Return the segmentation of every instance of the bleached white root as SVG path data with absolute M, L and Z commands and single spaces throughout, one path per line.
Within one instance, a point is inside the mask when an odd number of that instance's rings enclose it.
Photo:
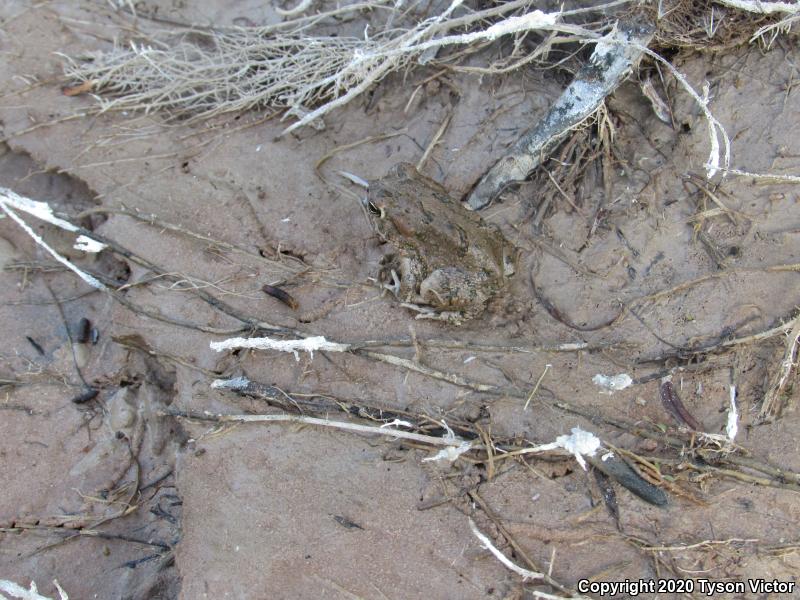
M 763 180 L 779 182 L 794 183 L 800 183 L 800 176 L 765 173 L 756 173 L 735 169 L 727 169 L 726 173 L 739 176 L 746 177 L 758 180 Z
M 253 423 L 292 423 L 331 428 L 359 433 L 414 441 L 434 446 L 440 446 L 461 449 L 465 442 L 456 436 L 446 436 L 441 437 L 425 435 L 398 429 L 390 423 L 379 426 L 363 425 L 361 424 L 300 415 L 284 414 L 229 415 L 206 413 L 207 417 L 212 417 L 215 421 L 224 422 Z M 459 452 L 459 456 L 472 448 L 471 442 L 466 442 L 471 446 L 465 450 Z M 406 426 L 405 422 L 400 421 L 396 426 Z
M 0 580 L 0 593 L 8 594 L 13 598 L 21 600 L 56 600 L 39 594 L 35 581 L 31 581 L 29 589 L 26 589 L 19 585 L 9 580 Z M 59 594 L 59 600 L 69 600 L 68 595 L 59 584 L 57 580 L 52 580 Z M 0 598 L 5 599 L 6 597 L 0 594 Z
M 77 232 L 78 228 L 67 221 L 56 216 L 48 203 L 34 200 L 20 195 L 8 188 L 0 187 L 0 202 L 16 209 L 27 213 L 41 220 L 45 221 L 62 229 L 72 232 Z
M 308 352 L 313 360 L 313 351 L 347 352 L 351 345 L 329 341 L 323 336 L 314 336 L 309 338 L 290 340 L 280 340 L 267 337 L 253 338 L 232 338 L 219 342 L 210 342 L 210 348 L 218 352 L 224 350 L 243 349 L 275 350 L 283 352 L 292 352 L 296 360 L 300 360 L 298 352 Z
M 506 568 L 519 575 L 526 581 L 536 579 L 544 579 L 545 574 L 529 570 L 519 566 L 507 557 L 497 548 L 494 545 L 488 537 L 479 530 L 473 520 L 470 517 L 469 524 L 472 532 L 481 543 L 482 547 L 490 551 Z
M 443 439 L 451 444 L 441 450 L 435 455 L 431 457 L 424 458 L 421 462 L 426 462 L 447 461 L 451 463 L 455 462 L 461 455 L 469 451 L 473 448 L 472 442 L 458 438 L 449 426 L 442 419 L 441 423 L 445 429 L 446 433 Z
M 706 165 L 706 174 L 709 179 L 721 171 L 724 173 L 729 171 L 731 156 L 731 142 L 726 130 L 720 122 L 714 116 L 708 107 L 711 100 L 710 95 L 710 89 L 707 83 L 703 85 L 703 92 L 702 96 L 693 88 L 684 75 L 667 60 L 654 51 L 640 45 L 639 50 L 664 65 L 672 74 L 688 94 L 693 98 L 700 108 L 707 123 L 710 148 L 709 155 Z
M 81 270 L 46 243 L 13 209 L 23 211 L 39 219 L 71 232 L 78 232 L 78 228 L 69 222 L 55 216 L 50 206 L 44 202 L 35 201 L 17 194 L 9 189 L 0 187 L 0 209 L 33 239 L 35 243 L 44 249 L 57 261 L 77 275 L 89 285 L 100 290 L 107 290 L 106 286 L 91 275 Z M 76 248 L 84 251 L 98 252 L 104 248 L 103 244 L 84 235 L 80 235 L 76 241 Z
M 736 403 L 736 386 L 730 384 L 729 389 L 729 400 L 730 404 L 727 417 L 726 430 L 726 434 L 730 442 L 734 442 L 736 436 L 738 432 L 739 419 L 739 415 Z
M 595 375 L 592 380 L 594 384 L 602 388 L 607 393 L 611 393 L 622 390 L 632 385 L 633 381 L 629 374 L 624 373 L 612 376 L 600 374 Z
M 593 433 L 585 431 L 578 427 L 574 427 L 571 434 L 558 436 L 554 442 L 515 451 L 514 454 L 520 454 L 539 453 L 559 449 L 563 449 L 571 453 L 582 468 L 588 470 L 584 456 L 594 456 L 600 448 L 602 443 Z

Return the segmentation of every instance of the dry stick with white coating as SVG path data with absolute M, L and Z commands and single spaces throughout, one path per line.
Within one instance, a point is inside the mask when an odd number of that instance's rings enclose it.
M 609 36 L 608 41 L 599 41 L 588 64 L 584 66 L 541 121 L 520 138 L 509 153 L 494 164 L 468 195 L 466 202 L 470 209 L 478 210 L 487 206 L 508 186 L 525 180 L 575 127 L 594 113 L 608 95 L 612 93 L 627 76 L 643 54 L 642 48 L 647 46 L 653 35 L 652 26 L 638 24 L 622 23 Z

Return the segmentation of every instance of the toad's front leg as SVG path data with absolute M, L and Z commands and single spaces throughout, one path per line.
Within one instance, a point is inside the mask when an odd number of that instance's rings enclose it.
M 419 296 L 422 303 L 436 308 L 438 312 L 456 312 L 463 318 L 471 318 L 480 314 L 483 310 L 490 296 L 491 278 L 486 274 L 480 271 L 469 271 L 456 267 L 445 267 L 434 271 L 420 283 Z
M 409 257 L 391 254 L 384 257 L 380 277 L 382 288 L 391 292 L 400 302 L 417 302 L 417 289 L 418 283 L 422 278 L 421 270 L 417 261 Z
M 405 302 L 400 306 L 411 310 L 417 312 L 416 319 L 423 319 L 443 321 L 456 325 L 462 324 L 464 318 L 464 313 L 453 311 L 438 311 L 432 307 L 411 303 Z

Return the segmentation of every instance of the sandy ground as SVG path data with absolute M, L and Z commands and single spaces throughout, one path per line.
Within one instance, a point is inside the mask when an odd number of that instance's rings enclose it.
M 404 112 L 423 71 L 385 80 L 373 94 L 326 118 L 327 129 L 275 140 L 283 125 L 250 114 L 209 127 L 164 127 L 157 116 L 117 115 L 72 119 L 36 128 L 92 105 L 92 98 L 62 96 L 58 52 L 77 56 L 129 35 L 133 20 L 102 2 L 10 2 L 0 6 L 0 125 L 0 184 L 72 215 L 97 207 L 135 210 L 244 249 L 240 253 L 112 213 L 85 217 L 84 224 L 184 280 L 179 285 L 165 278 L 126 288 L 125 298 L 158 314 L 223 330 L 236 323 L 186 290 L 194 284 L 259 320 L 340 341 L 419 339 L 420 346 L 384 349 L 424 365 L 508 391 L 487 394 L 352 354 L 215 353 L 208 344 L 227 337 L 167 323 L 130 310 L 62 271 L 8 218 L 0 220 L 0 324 L 3 340 L 0 377 L 14 381 L 0 395 L 0 575 L 24 585 L 35 579 L 44 595 L 56 597 L 53 578 L 74 598 L 533 598 L 533 590 L 558 591 L 523 580 L 503 567 L 470 532 L 468 516 L 520 565 L 528 558 L 570 589 L 584 578 L 600 581 L 686 577 L 743 582 L 749 577 L 797 581 L 800 507 L 796 490 L 667 469 L 676 483 L 666 507 L 651 506 L 617 486 L 620 528 L 603 505 L 596 482 L 570 458 L 504 461 L 490 479 L 486 464 L 421 462 L 433 452 L 404 443 L 308 427 L 258 424 L 220 427 L 163 415 L 167 410 L 268 413 L 265 403 L 209 387 L 216 377 L 243 375 L 296 394 L 311 393 L 440 418 L 478 421 L 494 435 L 546 444 L 577 425 L 640 455 L 681 458 L 664 444 L 558 409 L 560 398 L 591 414 L 624 419 L 668 433 L 679 428 L 659 400 L 658 372 L 687 362 L 660 360 L 678 347 L 697 346 L 765 331 L 791 316 L 800 290 L 796 272 L 767 268 L 797 262 L 800 255 L 800 215 L 796 187 L 731 176 L 715 192 L 730 212 L 709 218 L 702 229 L 723 257 L 715 262 L 693 229 L 692 215 L 716 205 L 685 182 L 688 173 L 702 174 L 707 151 L 706 127 L 691 99 L 671 87 L 675 129 L 658 121 L 635 81 L 624 84 L 607 103 L 617 133 L 609 198 L 600 168 L 586 170 L 577 210 L 563 201 L 534 228 L 539 184 L 525 184 L 482 213 L 522 250 L 516 277 L 482 317 L 458 327 L 415 320 L 374 284 L 382 251 L 355 196 L 328 186 L 314 174 L 313 164 L 331 150 L 378 133 L 396 136 L 339 153 L 322 168 L 327 180 L 349 187 L 337 170 L 377 179 L 399 161 L 416 162 L 449 111 L 453 120 L 423 170 L 459 197 L 552 102 L 565 84 L 546 70 L 494 77 L 448 76 L 449 85 L 424 85 Z M 714 111 L 734 141 L 734 166 L 748 171 L 793 174 L 800 151 L 800 101 L 794 86 L 800 55 L 788 41 L 763 52 L 754 46 L 716 55 L 680 55 L 675 63 L 693 84 L 711 83 Z M 782 418 L 763 424 L 755 418 L 771 374 L 784 353 L 784 335 L 719 354 L 703 368 L 676 372 L 673 381 L 688 409 L 710 434 L 724 434 L 731 376 L 739 389 L 740 443 L 751 458 L 799 472 L 797 395 L 789 386 Z M 276 17 L 262 2 L 138 2 L 172 19 L 223 24 L 261 23 Z M 73 252 L 70 238 L 36 222 L 36 230 L 83 267 L 132 285 L 150 280 L 150 269 L 106 254 L 94 259 Z M 81 392 L 67 333 L 87 317 L 99 331 L 98 343 L 75 346 L 83 376 L 101 390 L 98 398 L 78 406 L 70 400 Z M 576 325 L 591 327 L 615 316 L 621 301 L 636 309 L 610 326 L 583 332 L 555 320 L 535 297 L 531 283 Z M 581 341 L 605 349 L 597 352 L 477 351 L 465 343 L 531 348 Z M 603 395 L 592 376 L 626 372 L 638 383 L 620 392 Z M 300 303 L 296 311 L 261 293 L 261 284 L 281 282 Z M 710 279 L 647 303 L 636 299 L 711 274 Z M 551 365 L 528 411 L 522 405 L 547 365 Z M 433 338 L 452 341 L 451 349 L 424 343 Z M 557 255 L 599 276 L 581 275 Z

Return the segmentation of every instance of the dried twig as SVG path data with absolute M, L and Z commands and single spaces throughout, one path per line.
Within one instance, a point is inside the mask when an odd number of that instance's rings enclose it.
M 63 527 L 34 525 L 27 526 L 27 525 L 16 524 L 11 528 L 0 528 L 0 532 L 9 533 L 18 533 L 24 531 L 31 531 L 66 536 L 70 538 L 82 536 L 108 540 L 116 540 L 168 550 L 171 548 L 168 544 L 145 539 L 131 537 L 126 535 L 110 533 L 93 529 L 86 528 L 82 529 L 68 529 Z
M 414 361 L 393 355 L 364 350 L 355 351 L 356 354 L 364 356 L 412 371 L 462 387 L 468 388 L 480 392 L 498 392 L 502 390 L 499 386 L 471 381 L 459 375 L 452 373 L 446 373 L 423 365 Z
M 730 538 L 725 540 L 706 540 L 692 544 L 664 546 L 645 546 L 641 549 L 648 551 L 657 552 L 667 551 L 672 552 L 680 552 L 695 549 L 706 549 L 713 546 L 737 544 L 745 544 L 760 543 L 759 539 Z
M 544 369 L 530 393 L 528 397 L 524 406 L 523 410 L 527 410 L 531 402 L 539 388 L 544 378 L 548 371 L 552 366 L 551 364 L 546 364 Z
M 782 361 L 774 373 L 768 389 L 764 397 L 759 414 L 760 419 L 767 420 L 780 414 L 782 407 L 782 397 L 789 381 L 791 374 L 797 363 L 797 351 L 800 340 L 800 314 L 788 325 L 791 325 Z
M 191 230 L 183 226 L 166 221 L 153 214 L 146 214 L 121 208 L 105 207 L 94 207 L 78 214 L 74 217 L 74 221 L 80 221 L 85 217 L 95 214 L 116 214 L 126 216 L 148 224 L 161 230 L 171 231 L 178 234 L 205 242 L 214 247 L 227 251 L 242 254 L 260 262 L 264 262 L 277 269 L 295 273 L 307 270 L 308 266 L 295 264 L 291 261 L 300 261 L 294 257 L 290 257 L 285 261 L 273 260 L 251 251 L 239 245 L 215 239 Z
M 494 545 L 488 537 L 479 530 L 471 517 L 468 522 L 473 533 L 478 539 L 483 547 L 491 552 L 505 567 L 521 576 L 524 581 L 535 579 L 542 579 L 545 575 L 542 573 L 529 570 L 521 567 L 509 559 L 498 549 Z
M 636 297 L 625 302 L 628 309 L 632 306 L 648 302 L 653 302 L 667 298 L 672 295 L 679 293 L 706 282 L 729 277 L 735 275 L 750 273 L 775 273 L 800 272 L 800 263 L 791 263 L 787 264 L 781 264 L 764 267 L 746 267 L 728 268 L 724 270 L 711 273 L 683 282 L 667 289 L 643 296 Z M 781 331 L 791 328 L 791 323 L 787 326 L 782 326 Z M 769 337 L 775 333 L 765 335 Z
M 453 115 L 453 111 L 451 108 L 447 113 L 425 150 L 422 156 L 416 164 L 416 169 L 421 172 L 430 155 L 431 154 L 449 125 Z
M 476 490 L 468 492 L 469 498 L 476 503 L 497 528 L 500 533 L 508 542 L 515 552 L 528 566 L 534 572 L 540 572 L 544 582 L 563 593 L 568 597 L 573 598 L 579 598 L 579 596 L 554 579 L 548 574 L 544 573 L 541 568 L 537 565 L 524 549 L 515 539 L 492 509 Z M 553 597 L 561 599 L 562 597 Z
M 522 181 L 530 175 L 548 153 L 562 141 L 567 134 L 583 121 L 591 116 L 604 100 L 624 79 L 639 59 L 652 36 L 652 29 L 630 23 L 619 25 L 607 36 L 598 41 L 589 63 L 583 68 L 550 109 L 544 118 L 518 140 L 510 153 L 501 159 L 486 173 L 468 196 L 467 202 L 471 209 L 478 210 L 486 206 L 508 185 Z
M 342 421 L 333 421 L 329 419 L 287 414 L 270 414 L 254 415 L 250 414 L 230 415 L 206 413 L 195 413 L 173 410 L 168 410 L 164 414 L 171 416 L 217 422 L 252 423 L 292 423 L 339 429 L 346 431 L 413 441 L 433 446 L 441 446 L 459 449 L 465 444 L 469 444 L 469 449 L 473 447 L 471 442 L 466 442 L 456 437 L 445 436 L 441 437 L 420 434 L 395 428 L 401 424 L 388 423 L 383 426 L 374 426 Z

